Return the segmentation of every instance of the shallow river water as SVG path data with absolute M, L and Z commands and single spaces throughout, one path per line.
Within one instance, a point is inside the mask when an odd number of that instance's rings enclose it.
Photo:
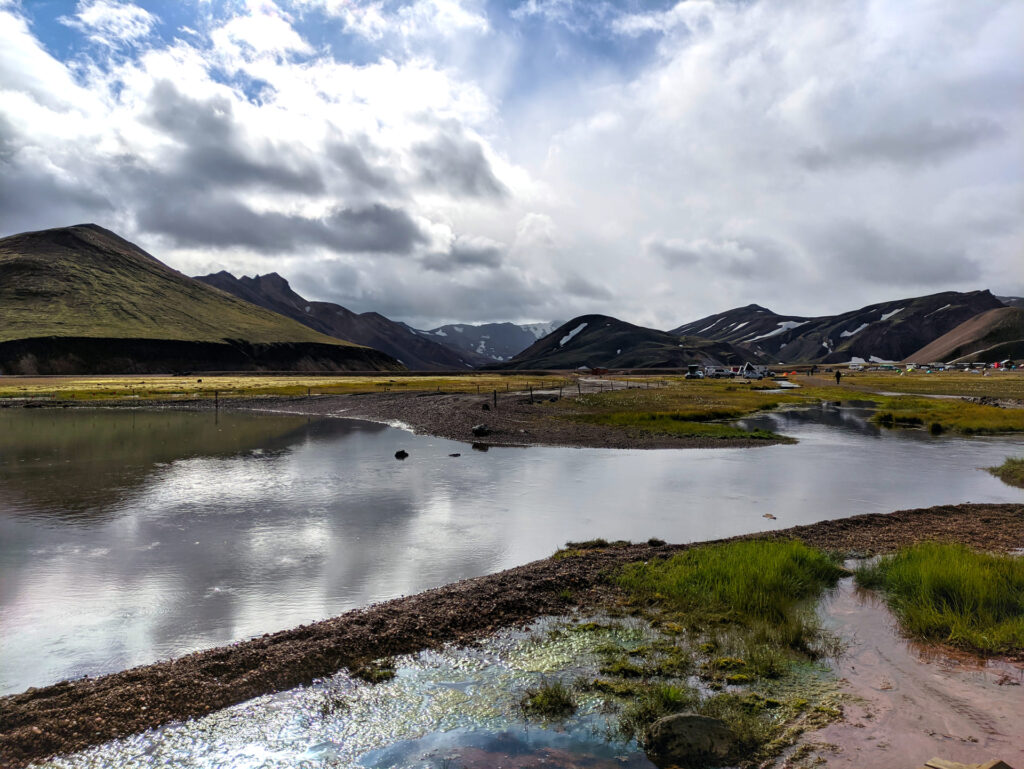
M 982 470 L 1024 450 L 1024 439 L 932 437 L 920 432 L 880 432 L 868 423 L 863 408 L 830 406 L 762 415 L 747 422 L 798 437 L 799 444 L 746 449 L 635 451 L 546 448 L 473 450 L 470 446 L 369 422 L 277 414 L 226 414 L 98 410 L 0 410 L 0 695 L 85 674 L 101 674 L 338 614 L 354 607 L 495 571 L 548 555 L 568 540 L 591 538 L 694 541 L 859 514 L 946 503 L 1022 501 L 1024 492 L 1004 485 Z M 411 454 L 404 462 L 393 458 L 399 447 Z

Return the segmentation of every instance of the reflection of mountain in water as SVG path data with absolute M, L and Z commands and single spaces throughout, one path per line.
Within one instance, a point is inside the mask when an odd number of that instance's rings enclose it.
M 278 454 L 311 437 L 325 438 L 353 430 L 352 423 L 345 420 L 309 418 L 302 416 L 143 411 L 85 410 L 7 411 L 0 412 L 0 500 L 0 512 L 41 514 L 81 522 L 101 520 L 131 492 L 145 486 L 147 479 L 157 470 L 176 461 L 194 458 L 223 458 L 258 453 L 253 456 Z

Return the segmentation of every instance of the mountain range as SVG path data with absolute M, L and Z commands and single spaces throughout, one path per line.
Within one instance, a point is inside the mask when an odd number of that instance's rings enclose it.
M 452 324 L 422 331 L 374 312 L 355 313 L 335 303 L 304 299 L 278 273 L 238 277 L 223 271 L 190 279 L 141 249 L 98 225 L 86 224 L 0 238 L 0 374 L 111 373 L 235 370 L 417 370 L 631 368 L 678 368 L 688 364 L 735 365 L 746 363 L 837 363 L 879 361 L 995 360 L 1024 356 L 1024 298 L 993 296 L 989 291 L 947 292 L 880 303 L 836 315 L 813 317 L 778 314 L 756 303 L 708 316 L 663 332 L 603 315 L 582 315 L 567 322 Z
M 307 300 L 292 290 L 287 280 L 276 273 L 237 278 L 226 271 L 198 277 L 195 279 L 241 299 L 294 320 L 324 334 L 381 350 L 411 370 L 468 370 L 489 360 L 469 352 L 462 352 L 437 343 L 402 323 L 393 321 L 375 312 L 355 313 L 342 306 L 333 303 Z

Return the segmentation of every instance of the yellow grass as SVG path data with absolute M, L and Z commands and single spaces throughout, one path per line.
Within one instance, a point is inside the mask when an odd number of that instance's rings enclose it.
M 403 376 L 390 373 L 377 376 L 321 375 L 272 376 L 268 375 L 202 376 L 106 376 L 84 377 L 0 377 L 0 399 L 21 398 L 40 398 L 78 400 L 212 398 L 216 395 L 223 398 L 284 395 L 341 394 L 361 392 L 410 391 L 473 392 L 513 391 L 567 387 L 570 381 L 563 376 L 537 376 L 485 374 L 442 376 Z

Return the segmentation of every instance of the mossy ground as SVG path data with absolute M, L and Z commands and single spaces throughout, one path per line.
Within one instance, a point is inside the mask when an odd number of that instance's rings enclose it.
M 655 635 L 622 633 L 615 623 L 589 621 L 570 626 L 559 632 L 587 635 L 598 661 L 598 675 L 577 681 L 578 691 L 603 697 L 616 714 L 614 738 L 644 741 L 648 728 L 658 717 L 688 710 L 724 720 L 736 737 L 734 763 L 749 767 L 780 754 L 806 731 L 820 727 L 842 715 L 842 697 L 821 660 L 841 654 L 842 644 L 819 625 L 812 606 L 844 571 L 831 556 L 795 542 L 741 541 L 692 549 L 669 558 L 630 565 L 612 578 L 627 597 L 618 609 L 626 618 L 623 623 L 642 621 L 655 631 Z M 601 545 L 597 541 L 571 544 L 565 552 L 580 553 Z
M 1024 561 L 1020 557 L 982 553 L 957 544 L 921 543 L 862 566 L 857 570 L 856 581 L 861 587 L 881 590 L 905 633 L 921 639 L 940 642 L 983 654 L 1008 654 L 1024 657 Z

